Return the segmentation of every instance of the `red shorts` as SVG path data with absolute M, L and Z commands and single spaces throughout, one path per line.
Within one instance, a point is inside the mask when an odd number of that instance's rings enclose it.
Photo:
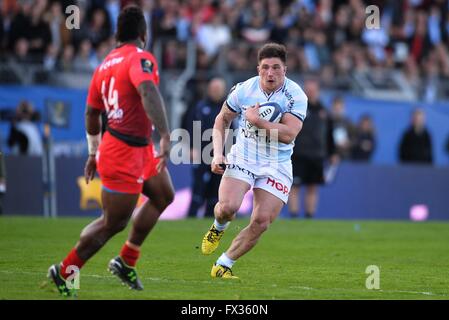
M 159 161 L 155 156 L 155 150 L 153 144 L 143 147 L 136 147 L 130 146 L 124 142 L 112 136 L 109 132 L 105 132 L 97 154 L 97 170 L 104 187 L 111 190 L 123 193 L 138 194 L 142 192 L 143 182 L 153 176 L 157 175 L 157 171 L 156 167 Z

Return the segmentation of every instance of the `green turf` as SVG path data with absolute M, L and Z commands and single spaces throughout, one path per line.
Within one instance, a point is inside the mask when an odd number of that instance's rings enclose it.
M 214 261 L 229 244 L 232 239 L 249 221 L 243 219 L 234 221 L 226 233 L 216 253 L 210 256 L 202 256 L 199 248 L 201 239 L 212 220 L 160 221 L 143 246 L 138 271 L 145 288 L 142 292 L 129 291 L 105 270 L 109 259 L 115 256 L 126 238 L 127 231 L 117 235 L 95 256 L 88 262 L 81 272 L 79 299 L 449 299 L 449 223 L 323 221 L 279 220 L 273 224 L 254 249 L 236 263 L 233 270 L 242 280 L 236 281 L 210 278 L 210 269 Z M 46 280 L 46 271 L 50 264 L 60 261 L 76 242 L 80 231 L 91 219 L 63 218 L 57 219 L 0 217 L 0 299 L 60 299 L 53 285 Z M 368 265 L 377 265 L 380 269 L 380 290 L 368 290 L 365 286 L 366 277 L 365 270 Z

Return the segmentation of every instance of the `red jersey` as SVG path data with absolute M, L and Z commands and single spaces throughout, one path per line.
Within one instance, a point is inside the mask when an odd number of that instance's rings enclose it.
M 152 81 L 158 86 L 159 80 L 158 68 L 156 60 L 152 54 L 139 48 L 133 44 L 126 44 L 111 51 L 99 67 L 95 70 L 88 93 L 87 104 L 94 108 L 106 111 L 108 120 L 108 126 L 123 135 L 146 139 L 150 140 L 152 129 L 152 125 L 143 107 L 140 95 L 137 88 L 144 81 Z

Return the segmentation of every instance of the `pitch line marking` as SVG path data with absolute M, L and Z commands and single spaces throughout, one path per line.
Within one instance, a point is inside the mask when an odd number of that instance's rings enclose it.
M 205 283 L 209 284 L 211 281 L 194 280 L 174 279 L 169 279 L 149 277 L 142 277 L 141 280 L 146 280 L 158 282 L 182 282 L 186 283 L 188 282 Z M 373 292 L 394 293 L 400 293 L 417 294 L 429 296 L 449 296 L 448 294 L 435 294 L 431 292 L 408 291 L 402 290 L 376 290 Z M 44 274 L 40 272 L 26 271 L 18 271 L 4 270 L 0 270 L 0 273 L 7 274 L 16 274 L 39 275 Z M 299 289 L 311 291 L 318 291 L 323 290 L 317 288 L 302 286 L 290 286 L 287 288 L 294 289 Z M 83 274 L 84 277 L 93 278 L 117 278 L 114 276 L 106 275 L 88 274 Z M 329 290 L 338 290 L 342 291 L 353 290 L 355 289 L 339 288 L 326 288 Z

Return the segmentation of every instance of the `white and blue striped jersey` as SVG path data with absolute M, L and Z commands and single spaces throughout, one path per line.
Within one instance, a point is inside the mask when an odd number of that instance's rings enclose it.
M 269 94 L 263 91 L 260 85 L 260 77 L 256 76 L 234 86 L 231 90 L 226 101 L 228 107 L 233 111 L 239 114 L 238 120 L 239 124 L 236 142 L 232 147 L 229 155 L 235 157 L 237 161 L 243 161 L 254 164 L 284 163 L 290 161 L 294 146 L 294 142 L 289 144 L 285 144 L 274 139 L 270 141 L 262 130 L 255 132 L 247 129 L 247 124 L 244 114 L 246 109 L 258 103 L 260 104 L 268 101 L 279 103 L 283 114 L 290 113 L 302 121 L 305 119 L 307 110 L 307 97 L 299 85 L 286 77 L 283 85 L 277 90 Z

